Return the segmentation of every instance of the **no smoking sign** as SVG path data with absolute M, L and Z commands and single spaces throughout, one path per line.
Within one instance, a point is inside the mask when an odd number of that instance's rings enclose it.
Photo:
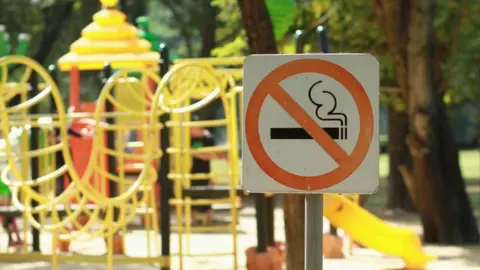
M 372 193 L 378 188 L 379 148 L 379 63 L 375 57 L 367 54 L 304 54 L 302 55 L 254 55 L 247 57 L 244 63 L 244 103 L 243 114 L 244 124 L 242 144 L 242 187 L 251 192 L 299 193 Z

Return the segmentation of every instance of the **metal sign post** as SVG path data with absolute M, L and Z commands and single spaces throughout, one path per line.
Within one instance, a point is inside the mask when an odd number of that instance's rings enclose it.
M 305 197 L 305 266 L 304 270 L 323 270 L 323 198 L 323 194 L 306 194 Z

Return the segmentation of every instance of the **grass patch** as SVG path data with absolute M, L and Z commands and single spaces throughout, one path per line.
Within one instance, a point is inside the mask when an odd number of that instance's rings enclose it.
M 462 173 L 463 177 L 468 181 L 480 181 L 480 150 L 467 150 L 465 151 L 461 151 L 460 154 L 460 161 Z
M 464 150 L 460 152 L 460 165 L 463 176 L 467 182 L 480 182 L 480 150 Z M 380 179 L 386 179 L 389 173 L 389 158 L 388 154 L 381 154 L 380 156 L 379 169 L 379 173 Z
M 472 183 L 480 183 L 480 150 L 464 150 L 460 152 L 460 159 L 462 174 L 466 181 Z M 388 154 L 381 154 L 379 161 L 379 176 L 381 181 L 384 181 L 387 177 L 389 173 L 389 158 Z M 228 170 L 228 163 L 223 160 L 211 160 L 211 168 L 213 172 L 221 174 L 226 174 Z M 221 184 L 228 184 L 228 177 L 224 176 L 214 180 L 218 183 Z M 241 160 L 240 162 L 240 171 L 241 169 Z

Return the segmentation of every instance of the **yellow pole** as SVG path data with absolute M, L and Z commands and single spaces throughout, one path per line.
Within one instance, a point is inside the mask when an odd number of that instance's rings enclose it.
M 111 228 L 111 227 L 107 229 L 107 259 L 107 270 L 113 270 L 113 248 L 114 244 L 113 240 L 114 232 Z M 105 219 L 110 222 L 113 218 L 113 206 L 112 208 L 111 206 L 107 208 L 106 218 Z
M 228 127 L 229 137 L 230 138 L 229 142 L 230 148 L 229 152 L 230 168 L 230 183 L 231 212 L 232 220 L 232 233 L 234 268 L 232 269 L 238 269 L 238 260 L 237 239 L 238 235 L 237 226 L 238 219 L 237 204 L 237 197 L 236 190 L 238 182 L 237 179 L 239 175 L 238 166 L 238 139 L 237 134 L 236 101 L 236 95 L 232 95 L 232 98 L 228 102 L 230 110 L 226 115 L 230 116 Z

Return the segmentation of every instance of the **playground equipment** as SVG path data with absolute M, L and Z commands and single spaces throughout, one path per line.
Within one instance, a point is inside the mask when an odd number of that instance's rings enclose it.
M 213 87 L 213 93 L 203 97 L 201 102 L 183 107 L 179 106 L 189 102 L 178 92 L 172 91 L 172 95 L 166 97 L 159 94 L 153 95 L 148 89 L 148 79 L 143 92 L 135 94 L 131 97 L 142 100 L 145 96 L 152 111 L 148 116 L 144 111 L 136 110 L 121 102 L 113 93 L 113 88 L 128 75 L 128 71 L 120 70 L 110 78 L 101 93 L 94 114 L 82 113 L 71 113 L 67 116 L 72 118 L 91 117 L 95 123 L 95 137 L 87 168 L 81 176 L 75 169 L 72 158 L 65 143 L 46 144 L 43 150 L 30 150 L 26 145 L 22 150 L 25 154 L 13 153 L 8 141 L 6 149 L 9 165 L 3 172 L 7 184 L 15 189 L 15 194 L 24 193 L 28 194 L 26 201 L 17 200 L 15 206 L 25 213 L 37 229 L 52 232 L 55 244 L 59 229 L 65 239 L 78 239 L 82 233 L 110 238 L 108 245 L 109 250 L 107 261 L 110 268 L 113 263 L 112 252 L 112 234 L 122 229 L 129 221 L 142 203 L 146 205 L 155 175 L 151 166 L 144 166 L 137 180 L 129 183 L 122 177 L 121 162 L 119 162 L 120 171 L 118 176 L 113 176 L 108 170 L 108 166 L 97 165 L 100 154 L 115 155 L 117 160 L 127 157 L 140 159 L 146 165 L 161 155 L 155 152 L 154 141 L 158 142 L 161 126 L 157 120 L 163 110 L 174 116 L 167 126 L 177 131 L 196 125 L 201 126 L 226 126 L 232 146 L 194 150 L 199 152 L 212 151 L 228 151 L 233 164 L 238 164 L 235 118 L 236 108 L 230 97 L 234 97 L 237 92 L 233 91 L 228 96 L 225 88 L 220 88 L 228 79 L 216 73 L 211 67 L 199 65 L 195 68 L 200 72 L 197 76 L 206 77 L 210 74 L 211 85 L 206 87 Z M 35 71 L 31 75 L 39 74 L 47 86 L 31 99 L 13 107 L 6 106 L 2 98 L 2 131 L 7 132 L 13 128 L 30 123 L 34 130 L 45 122 L 52 128 L 60 131 L 61 142 L 66 142 L 66 113 L 60 102 L 60 97 L 53 79 L 36 63 L 26 58 L 10 57 L 2 59 L 1 64 L 23 64 Z M 135 123 L 137 129 L 142 131 L 142 138 L 156 138 L 152 141 L 143 140 L 145 155 L 124 154 L 118 143 L 114 151 L 103 145 L 105 133 L 127 129 Z M 28 159 L 30 163 L 35 163 L 37 158 L 53 155 L 57 151 L 62 151 L 66 164 L 60 168 L 47 168 L 43 173 L 37 172 L 32 173 L 38 179 L 23 177 L 19 172 L 24 171 L 15 166 L 14 158 Z M 215 98 L 222 99 L 227 117 L 223 120 L 193 122 L 189 123 L 178 118 L 180 114 L 188 113 L 210 102 Z M 219 192 L 222 201 L 236 205 L 238 188 L 238 166 L 232 166 L 229 175 L 232 184 L 223 189 L 207 190 L 211 193 Z M 116 197 L 112 198 L 98 191 L 93 183 L 87 180 L 96 177 L 101 177 L 125 186 L 126 191 Z M 187 195 L 180 193 L 191 190 L 177 188 L 177 195 L 172 204 L 176 205 L 181 216 L 184 206 L 187 213 L 193 204 L 204 204 L 220 202 L 220 198 L 216 200 L 190 200 Z M 51 115 L 28 114 L 28 107 L 39 106 L 42 100 L 47 100 L 50 95 L 53 99 L 59 116 Z M 175 141 L 167 152 L 185 160 L 192 152 L 188 140 L 182 141 L 174 135 Z M 70 175 L 72 182 L 61 195 L 56 196 L 51 192 L 55 184 L 54 179 L 66 172 Z M 170 175 L 178 187 L 184 187 L 183 182 L 190 179 L 188 172 L 179 168 L 182 163 L 174 162 Z M 222 228 L 203 228 L 203 231 L 225 229 L 232 229 L 234 263 L 236 269 L 236 218 L 233 218 L 231 224 Z M 79 260 L 77 256 L 66 257 L 52 253 L 52 261 L 55 266 L 58 261 L 69 260 Z M 187 214 L 185 228 L 181 224 L 176 228 L 181 238 L 183 230 L 187 234 L 192 231 Z M 117 123 L 124 116 L 135 117 L 135 121 L 127 121 L 122 124 L 113 124 L 103 118 L 115 118 Z M 165 77 L 166 81 L 190 67 L 173 68 Z M 158 85 L 160 81 L 151 70 L 139 70 L 148 76 Z M 89 220 L 83 225 L 75 219 L 82 214 L 89 216 Z M 67 217 L 60 222 L 58 205 L 62 205 Z M 102 221 L 101 229 L 89 230 L 96 221 Z M 143 201 L 137 202 L 134 196 L 142 191 Z M 113 103 L 114 110 L 104 111 L 108 102 Z M 36 191 L 35 187 L 42 184 L 49 185 L 41 191 Z M 75 197 L 77 204 L 70 208 L 70 199 Z M 164 82 L 157 87 L 157 92 L 167 86 Z M 34 214 L 51 217 L 37 220 Z M 82 256 L 84 261 L 97 261 L 99 260 Z M 236 207 L 231 206 L 232 216 L 236 217 Z M 14 112 L 22 109 L 24 115 L 21 117 Z M 189 95 L 197 88 L 205 94 L 205 89 L 196 86 Z M 9 90 L 10 95 L 16 95 L 10 91 L 19 91 L 20 87 Z M 120 208 L 117 220 L 115 208 Z M 74 229 L 66 228 L 73 223 Z M 166 104 L 159 107 L 151 104 Z M 75 228 L 79 233 L 71 233 Z M 197 91 L 196 98 L 201 98 Z M 15 176 L 13 181 L 10 173 Z M 197 175 L 197 178 L 207 176 Z
M 78 260 L 80 258 L 60 256 L 55 251 L 58 237 L 71 239 L 105 237 L 107 249 L 106 262 L 111 270 L 113 263 L 113 235 L 125 227 L 142 208 L 153 220 L 157 220 L 153 193 L 153 184 L 157 178 L 153 166 L 145 166 L 136 179 L 128 181 L 123 177 L 124 171 L 121 162 L 116 176 L 98 164 L 98 156 L 106 153 L 118 160 L 127 157 L 142 160 L 147 164 L 159 157 L 158 142 L 160 124 L 148 126 L 148 113 L 131 110 L 116 100 L 112 90 L 117 82 L 127 76 L 129 71 L 121 70 L 114 74 L 106 84 L 98 100 L 96 110 L 91 116 L 96 124 L 94 129 L 97 136 L 93 143 L 92 151 L 87 168 L 81 177 L 73 165 L 73 161 L 67 146 L 66 115 L 58 89 L 53 80 L 43 68 L 28 58 L 16 56 L 1 59 L 0 66 L 15 64 L 24 65 L 32 71 L 31 77 L 40 76 L 48 87 L 39 91 L 35 91 L 30 99 L 15 106 L 7 106 L 4 94 L 0 100 L 1 122 L 2 133 L 7 135 L 12 128 L 17 128 L 30 124 L 32 137 L 45 122 L 59 131 L 60 142 L 48 142 L 43 149 L 38 149 L 38 145 L 22 145 L 20 153 L 13 153 L 10 140 L 5 138 L 5 146 L 8 165 L 2 172 L 2 179 L 12 190 L 14 206 L 26 215 L 28 222 L 38 230 L 47 231 L 52 234 L 52 263 L 55 268 L 59 260 Z M 149 156 L 125 153 L 115 145 L 111 148 L 103 146 L 102 134 L 122 131 L 129 128 L 135 128 L 145 134 L 142 145 L 152 151 Z M 107 196 L 98 191 L 88 180 L 93 177 L 103 177 L 120 186 L 118 196 Z M 61 151 L 66 163 L 59 168 L 48 166 L 43 171 L 39 171 L 39 159 L 54 156 L 56 151 Z M 42 101 L 50 100 L 54 102 L 59 115 L 28 114 L 28 109 L 42 105 Z M 65 173 L 69 174 L 72 182 L 63 193 L 58 195 L 53 192 L 56 178 Z M 103 121 L 104 118 L 117 118 L 123 115 L 137 116 L 136 126 L 121 125 Z M 140 261 L 147 262 L 163 262 L 163 258 L 150 255 L 150 258 L 122 258 L 124 262 Z M 146 69 L 135 69 L 134 72 L 140 72 L 158 84 L 160 80 L 156 74 Z M 150 87 L 145 86 L 143 92 L 136 97 L 146 103 L 153 94 Z M 27 170 L 17 165 L 17 159 L 21 163 L 26 161 L 33 167 L 29 177 Z M 90 217 L 85 224 L 80 224 L 76 218 L 82 214 Z M 105 111 L 107 101 L 114 104 L 115 112 Z M 101 261 L 106 259 L 83 257 L 79 260 L 88 261 Z M 72 114 L 68 117 L 81 117 L 85 115 Z M 70 204 L 72 198 L 76 198 L 77 204 Z M 151 221 L 156 232 L 156 223 Z M 39 258 L 38 253 L 30 257 Z M 93 228 L 94 223 L 102 226 Z M 18 88 L 8 89 L 14 92 Z M 62 213 L 65 217 L 59 220 Z M 147 229 L 147 233 L 151 233 L 151 229 Z M 2 94 L 6 93 L 2 87 Z M 92 201 L 93 205 L 87 204 Z
M 71 46 L 71 51 L 58 60 L 59 71 L 68 71 L 70 79 L 69 104 L 76 112 L 92 112 L 99 104 L 81 103 L 80 98 L 80 71 L 103 69 L 106 79 L 111 75 L 113 69 L 130 68 L 146 68 L 152 71 L 157 71 L 160 58 L 159 52 L 152 51 L 152 45 L 146 40 L 137 37 L 138 29 L 126 22 L 126 15 L 115 9 L 116 1 L 101 1 L 104 8 L 93 16 L 93 22 L 83 29 L 81 38 L 74 42 Z M 124 114 L 114 119 L 106 119 L 109 124 L 117 124 L 125 127 L 120 130 L 107 132 L 104 143 L 110 148 L 126 149 L 127 155 L 119 159 L 114 159 L 110 153 L 104 153 L 100 158 L 101 166 L 106 166 L 109 172 L 123 171 L 117 176 L 122 178 L 140 173 L 144 166 L 143 160 L 136 159 L 129 154 L 143 156 L 142 130 L 134 127 L 143 121 L 134 114 Z M 118 102 L 115 106 L 110 100 L 106 104 L 105 110 L 110 112 L 126 110 L 139 112 L 149 110 L 150 104 L 137 97 L 143 94 L 145 88 L 152 89 L 145 98 L 150 99 L 154 88 L 155 81 L 144 74 L 130 72 L 125 76 L 115 81 L 114 90 L 112 94 Z M 72 138 L 70 142 L 74 155 L 74 164 L 81 175 L 87 167 L 88 157 L 92 142 Z M 110 179 L 101 176 L 94 179 L 90 179 L 98 190 L 113 197 L 122 192 L 123 187 Z M 83 120 L 78 119 L 71 124 L 75 128 L 81 128 L 85 125 Z M 150 216 L 153 210 L 156 216 L 157 208 L 152 206 L 144 215 Z M 159 197 L 155 193 L 155 188 L 151 188 L 153 198 Z M 149 221 L 154 224 L 157 232 L 158 222 Z M 109 67 L 105 69 L 105 63 L 109 63 Z M 128 134 L 134 134 L 133 138 Z M 67 178 L 66 187 L 69 182 Z
M 425 254 L 422 249 L 422 243 L 416 234 L 411 230 L 395 227 L 387 224 L 356 204 L 344 196 L 333 194 L 329 194 L 324 197 L 324 214 L 334 226 L 342 229 L 356 241 L 360 244 L 388 255 L 402 257 L 406 264 L 406 269 L 423 269 L 427 263 L 435 259 L 434 257 Z
M 175 65 L 163 78 L 163 82 L 169 82 L 168 91 L 162 91 L 165 84 L 160 85 L 155 97 L 158 102 L 153 103 L 161 105 L 157 108 L 170 114 L 170 121 L 165 123 L 172 133 L 171 145 L 165 150 L 171 157 L 171 166 L 168 178 L 173 180 L 174 199 L 172 203 L 176 208 L 178 241 L 179 245 L 180 268 L 183 268 L 183 256 L 200 256 L 233 255 L 233 269 L 237 269 L 237 205 L 243 192 L 239 187 L 239 168 L 237 124 L 236 89 L 234 79 L 227 74 L 217 71 L 208 61 L 202 62 L 185 62 Z M 215 179 L 222 176 L 214 173 L 191 173 L 192 163 L 192 157 L 197 154 L 219 153 L 228 152 L 229 167 L 226 176 L 229 180 L 225 185 L 201 186 L 192 186 L 192 181 Z M 232 252 L 225 252 L 221 254 L 192 254 L 189 242 L 191 232 L 208 232 L 230 231 L 232 235 Z M 192 206 L 212 205 L 221 203 L 230 204 L 231 221 L 227 224 L 222 226 L 200 226 L 192 227 L 191 212 Z M 194 128 L 209 128 L 211 127 L 225 127 L 227 132 L 227 144 L 222 146 L 211 146 L 192 149 L 190 130 Z M 225 114 L 225 119 L 204 119 L 192 121 L 191 112 L 197 112 L 217 99 L 220 101 Z M 182 236 L 186 235 L 187 243 L 184 250 Z M 193 104 L 191 100 L 197 100 Z
M 5 31 L 7 30 L 5 26 L 4 25 L 0 25 L 0 57 L 2 57 L 13 54 L 18 55 L 25 55 L 25 54 L 29 47 L 30 43 L 30 36 L 27 34 L 23 33 L 18 36 L 18 42 L 15 53 L 12 51 L 12 47 L 10 41 L 10 37 L 8 33 Z
M 151 50 L 154 51 L 158 50 L 158 49 L 162 43 L 161 41 L 156 34 L 150 31 L 149 26 L 149 18 L 145 16 L 141 16 L 136 19 L 136 21 L 139 27 L 139 31 L 137 33 L 137 37 L 147 40 L 151 45 Z
M 66 134 L 67 116 L 54 80 L 43 68 L 29 59 L 21 57 L 1 58 L 2 78 L 0 85 L 2 122 L 2 134 L 8 134 L 14 128 L 26 130 L 22 135 L 20 153 L 15 152 L 7 135 L 5 149 L 8 165 L 2 172 L 2 179 L 13 191 L 14 206 L 33 227 L 33 251 L 40 251 L 39 231 L 52 232 L 52 264 L 56 267 L 58 260 L 106 261 L 100 257 L 71 256 L 57 255 L 57 237 L 72 240 L 83 238 L 105 237 L 107 249 L 107 263 L 110 269 L 113 263 L 114 235 L 125 228 L 135 215 L 143 213 L 146 217 L 147 241 L 155 238 L 150 235 L 158 233 L 157 210 L 153 184 L 157 178 L 153 165 L 144 165 L 133 179 L 126 179 L 125 159 L 135 160 L 142 164 L 152 164 L 160 155 L 158 143 L 160 124 L 148 125 L 147 117 L 155 86 L 161 81 L 153 69 L 158 68 L 159 54 L 150 51 L 150 44 L 143 40 L 136 40 L 136 29 L 125 23 L 125 16 L 107 6 L 94 16 L 94 22 L 87 27 L 80 40 L 72 45 L 72 51 L 59 61 L 59 67 L 70 71 L 71 81 L 70 106 L 79 109 L 79 69 L 102 69 L 106 61 L 116 68 L 127 67 L 134 69 L 119 71 L 108 79 L 94 109 L 89 112 L 68 114 L 68 118 L 73 118 L 73 127 L 81 124 L 95 131 L 95 140 L 89 142 L 91 146 L 77 150 L 73 142 L 73 158 L 67 146 L 68 138 Z M 153 151 L 149 157 L 137 152 L 128 154 L 124 152 L 123 132 L 132 130 L 144 136 L 132 142 L 140 148 L 147 148 Z M 168 265 L 168 261 L 151 252 L 151 244 L 147 243 L 148 258 L 114 258 L 117 262 L 158 262 Z M 56 179 L 66 174 L 71 182 L 61 194 L 55 194 Z M 9 78 L 8 66 L 22 66 L 24 73 L 23 79 Z M 46 135 L 39 143 L 39 134 L 43 130 L 45 134 L 59 132 L 60 142 L 53 141 Z M 49 257 L 37 254 L 14 254 L 23 260 Z M 66 163 L 56 168 L 55 156 L 60 150 Z M 126 53 L 122 55 L 111 54 L 109 49 L 115 45 Z M 106 183 L 116 187 L 115 192 L 106 193 Z M 40 108 L 50 108 L 51 114 L 40 114 Z M 119 92 L 129 92 L 130 100 L 126 101 Z M 83 152 L 90 156 L 79 159 L 74 155 Z M 132 99 L 143 106 L 130 108 Z M 86 164 L 78 170 L 79 160 L 88 160 Z M 89 217 L 85 222 L 78 222 L 79 215 Z M 104 37 L 109 35 L 109 30 L 112 38 L 122 39 L 105 41 Z M 31 142 L 29 146 L 27 133 L 30 133 Z M 92 228 L 100 222 L 101 228 Z M 111 168 L 114 163 L 118 164 L 118 168 Z M 1 255 L 7 260 L 13 257 Z M 21 169 L 17 164 L 17 160 L 22 164 Z M 60 221 L 61 214 L 67 216 Z M 147 142 L 146 137 L 155 139 Z M 115 246 L 122 243 L 115 240 Z M 134 118 L 134 122 L 124 120 Z M 121 29 L 119 36 L 114 34 Z M 29 228 L 26 222 L 24 230 Z M 25 243 L 24 251 L 28 251 Z
M 105 237 L 107 241 L 107 264 L 110 269 L 114 262 L 158 262 L 165 266 L 169 266 L 169 258 L 154 255 L 147 258 L 113 258 L 114 234 L 122 230 L 144 205 L 147 213 L 153 213 L 149 226 L 157 227 L 156 208 L 153 198 L 153 181 L 156 177 L 152 166 L 146 165 L 159 158 L 161 153 L 151 139 L 157 142 L 162 125 L 157 122 L 164 109 L 147 114 L 160 99 L 160 95 L 153 96 L 152 86 L 159 85 L 159 78 L 153 73 L 159 61 L 158 53 L 152 52 L 137 53 L 141 50 L 148 50 L 141 42 L 135 43 L 140 45 L 124 54 L 109 54 L 103 51 L 98 37 L 102 24 L 110 22 L 109 27 L 122 28 L 117 24 L 123 16 L 111 9 L 103 10 L 94 17 L 94 23 L 83 31 L 81 41 L 73 44 L 71 52 L 59 60 L 58 65 L 61 71 L 69 71 L 71 81 L 69 103 L 74 112 L 67 113 L 61 102 L 55 80 L 57 76 L 52 68 L 51 76 L 36 63 L 26 58 L 11 57 L 2 59 L 1 66 L 22 65 L 27 72 L 25 78 L 20 82 L 8 78 L 12 87 L 6 88 L 7 77 L 2 83 L 2 130 L 6 132 L 29 124 L 33 144 L 23 143 L 21 151 L 26 154 L 15 153 L 8 141 L 6 149 L 9 165 L 3 172 L 4 180 L 15 192 L 15 205 L 35 229 L 33 247 L 34 251 L 40 251 L 39 232 L 51 232 L 53 251 L 51 255 L 29 254 L 14 254 L 23 260 L 51 258 L 54 267 L 61 261 L 105 261 L 98 257 L 56 254 L 57 239 L 76 240 L 82 238 Z M 79 70 L 102 69 L 106 61 L 112 67 L 122 69 L 109 78 L 94 107 L 89 109 L 79 101 Z M 194 96 L 202 100 L 204 105 L 214 98 L 221 98 L 227 115 L 236 108 L 231 103 L 223 84 L 228 80 L 212 73 L 210 86 L 203 85 L 202 92 Z M 94 140 L 78 141 L 70 140 L 71 153 L 67 146 L 68 138 L 66 134 L 67 118 L 72 120 L 72 128 L 94 128 L 95 134 Z M 221 196 L 215 202 L 222 201 L 237 205 L 238 176 L 238 167 L 232 167 L 228 175 L 234 184 L 231 192 L 229 185 L 221 191 Z M 182 184 L 180 191 L 172 202 L 181 213 L 188 212 L 192 205 L 211 202 L 189 200 L 188 194 L 180 194 L 188 187 Z M 134 129 L 139 138 L 133 142 L 141 146 L 141 152 L 125 153 L 124 132 Z M 189 102 L 184 98 L 176 104 L 166 104 L 175 108 L 171 123 L 171 130 L 185 130 L 183 119 L 176 110 Z M 238 141 L 235 128 L 231 123 L 236 123 L 235 116 L 227 116 L 227 120 L 199 123 L 199 125 L 225 125 L 233 141 Z M 133 181 L 126 181 L 126 159 L 137 159 L 140 166 L 139 176 Z M 190 146 L 187 141 L 181 141 L 175 136 L 175 143 L 171 149 L 176 158 L 182 153 L 182 159 L 186 161 Z M 38 141 L 39 128 L 49 132 L 57 131 L 61 142 L 47 140 L 41 150 Z M 54 194 L 56 178 L 67 175 L 69 182 L 61 194 Z M 30 99 L 21 100 L 18 104 L 10 106 L 8 101 L 30 87 Z M 234 264 L 236 269 L 236 218 L 222 229 L 233 229 L 233 246 Z M 179 163 L 172 162 L 171 177 L 187 180 L 185 172 L 180 170 Z M 225 147 L 216 150 L 230 150 L 229 155 L 234 164 L 238 163 L 236 143 L 231 148 Z M 180 223 L 175 229 L 182 239 L 184 230 L 189 235 L 191 224 L 187 221 L 185 226 Z M 209 67 L 197 66 L 199 78 L 215 71 Z M 66 163 L 57 169 L 55 158 L 58 151 L 62 153 Z M 172 85 L 182 80 L 173 80 L 187 68 L 180 68 L 170 74 Z M 38 165 L 39 159 L 53 159 L 44 170 L 40 170 Z M 168 100 L 172 103 L 185 85 L 168 88 L 178 90 Z M 39 107 L 50 108 L 49 114 L 39 114 Z M 23 168 L 16 167 L 15 158 L 26 164 Z M 79 216 L 88 216 L 87 220 L 80 223 Z M 85 49 L 81 44 L 89 44 L 90 50 Z M 237 208 L 230 207 L 234 217 Z M 79 160 L 88 160 L 87 164 L 81 164 Z M 92 226 L 100 223 L 101 227 L 97 229 Z M 111 15 L 114 19 L 109 21 L 105 18 Z M 1 256 L 6 260 L 13 259 L 8 256 Z M 106 188 L 107 184 L 118 189 Z M 20 194 L 26 194 L 26 199 L 21 198 Z M 133 43 L 125 40 L 124 45 Z M 180 182 L 174 179 L 178 188 Z M 27 173 L 30 166 L 33 172 Z M 122 68 L 133 67 L 127 71 Z M 149 121 L 147 115 L 155 120 Z M 220 228 L 202 228 L 213 230 Z M 87 143 L 79 146 L 75 144 Z
M 8 246 L 13 246 L 21 245 L 25 250 L 26 246 L 26 242 L 22 241 L 26 238 L 27 231 L 23 230 L 22 236 L 20 236 L 16 219 L 18 215 L 17 214 L 12 207 L 11 203 L 12 195 L 8 186 L 3 182 L 0 176 L 0 184 L 1 188 L 0 195 L 0 207 L 2 207 L 0 216 L 4 227 L 8 234 Z M 18 36 L 17 46 L 15 51 L 12 50 L 9 34 L 6 32 L 6 28 L 4 25 L 0 25 L 0 58 L 5 56 L 14 54 L 19 55 L 25 55 L 25 54 L 29 47 L 30 41 L 30 35 L 23 33 Z M 0 67 L 0 81 L 3 81 L 6 76 L 5 72 L 8 71 L 8 66 L 6 67 Z M 26 101 L 26 89 L 23 89 L 22 93 L 16 97 Z M 12 85 L 7 84 L 3 87 L 8 88 L 12 86 Z M 13 234 L 16 237 L 16 241 L 13 241 Z M 22 136 L 23 140 L 27 139 L 26 136 Z M 0 157 L 4 156 L 0 152 Z M 10 137 L 10 134 L 5 135 Z
M 60 71 L 69 72 L 70 81 L 69 102 L 71 108 L 78 112 L 92 112 L 97 106 L 93 103 L 81 103 L 80 98 L 80 71 L 103 70 L 107 73 L 112 73 L 111 69 L 143 67 L 158 71 L 158 63 L 160 59 L 159 53 L 152 51 L 152 45 L 146 40 L 137 38 L 137 29 L 126 22 L 126 15 L 115 9 L 116 1 L 101 1 L 104 8 L 93 16 L 93 22 L 82 30 L 82 37 L 71 45 L 71 51 L 59 59 L 58 64 Z M 115 87 L 115 97 L 123 104 L 132 110 L 141 111 L 146 109 L 145 104 L 136 97 L 148 83 L 152 87 L 152 81 L 141 74 L 132 74 L 128 77 L 117 81 Z M 141 139 L 141 134 L 135 130 L 124 130 L 111 135 L 113 140 L 120 139 L 121 147 L 130 148 L 126 152 L 141 154 L 141 144 L 134 142 Z M 71 144 L 74 154 L 75 165 L 78 171 L 83 172 L 86 167 L 89 152 L 84 149 L 91 149 L 91 142 L 76 139 L 72 139 Z M 125 163 L 126 174 L 139 173 L 143 163 L 126 158 L 120 163 Z M 123 115 L 117 119 L 118 124 L 123 125 L 137 121 L 137 116 Z M 103 192 L 116 194 L 116 186 L 112 183 L 97 185 L 104 188 Z M 117 165 L 115 160 L 104 157 L 106 166 L 110 166 L 113 171 Z M 71 126 L 79 128 L 85 126 L 80 121 L 74 121 Z M 124 139 L 129 133 L 135 133 L 137 139 L 129 140 Z M 104 66 L 108 62 L 111 67 L 105 71 Z
M 71 51 L 59 59 L 58 63 L 60 71 L 69 72 L 70 82 L 70 89 L 69 93 L 70 105 L 77 111 L 86 105 L 80 102 L 80 71 L 91 70 L 103 70 L 106 62 L 110 63 L 112 69 L 127 68 L 146 67 L 153 70 L 158 70 L 158 63 L 160 60 L 160 56 L 158 52 L 152 50 L 152 44 L 144 39 L 137 38 L 137 29 L 126 22 L 126 15 L 115 9 L 116 1 L 101 1 L 104 8 L 93 16 L 93 22 L 82 30 L 82 37 L 76 41 L 71 46 Z M 129 78 L 127 83 L 125 80 L 119 80 L 115 92 L 116 97 L 132 109 L 141 110 L 144 108 L 143 104 L 136 99 L 131 97 L 133 92 L 138 93 L 144 82 L 140 82 L 137 75 L 137 79 L 133 78 Z M 135 117 L 127 116 L 119 117 L 119 122 L 124 123 L 130 121 L 135 121 Z M 81 142 L 77 141 L 71 147 L 82 149 L 89 146 Z M 85 164 L 81 164 L 80 157 L 76 166 L 85 167 Z M 130 143 L 124 147 L 130 147 L 135 144 Z M 113 2 L 113 6 L 108 6 Z M 90 106 L 91 110 L 95 106 Z
M 62 71 L 68 71 L 70 78 L 70 106 L 77 108 L 80 104 L 80 76 L 79 72 L 82 70 L 103 70 L 106 61 L 110 63 L 112 69 L 146 67 L 154 69 L 158 67 L 159 55 L 157 52 L 151 51 L 151 44 L 146 40 L 137 38 L 137 29 L 126 22 L 126 15 L 115 9 L 116 1 L 112 1 L 100 0 L 104 8 L 93 16 L 93 22 L 82 30 L 82 37 L 73 43 L 70 48 L 72 50 L 58 60 L 59 69 Z M 110 6 L 110 2 L 115 3 Z

